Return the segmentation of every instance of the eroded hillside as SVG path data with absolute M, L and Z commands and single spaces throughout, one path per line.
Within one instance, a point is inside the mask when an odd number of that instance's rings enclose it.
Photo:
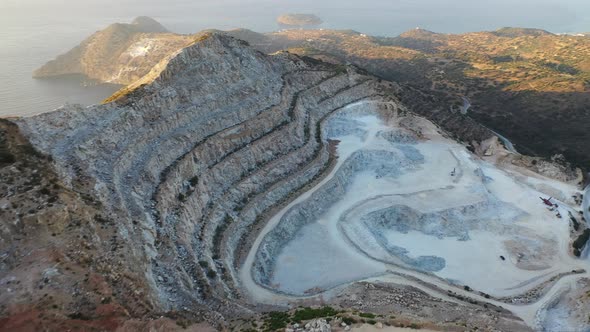
M 117 216 L 107 213 L 93 191 L 78 180 L 65 184 L 56 172 L 51 156 L 42 154 L 24 138 L 15 124 L 1 119 L 0 128 L 0 248 L 2 259 L 0 265 L 0 284 L 3 290 L 0 296 L 0 330 L 9 331 L 113 329 L 127 321 L 131 325 L 133 317 L 153 316 L 160 312 L 154 304 L 154 297 L 144 276 L 145 255 L 137 253 L 132 243 L 125 241 L 119 232 L 121 223 L 126 222 Z M 165 319 L 157 324 L 175 326 L 174 321 Z M 136 322 L 139 328 L 146 323 Z

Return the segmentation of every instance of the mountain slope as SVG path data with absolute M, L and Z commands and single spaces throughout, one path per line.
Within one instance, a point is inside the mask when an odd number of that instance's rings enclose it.
M 544 36 L 555 35 L 545 30 L 529 28 L 504 27 L 493 32 L 495 35 L 503 37 L 509 37 L 516 38 L 514 37 L 533 36 Z
M 110 329 L 136 317 L 141 317 L 159 310 L 154 307 L 154 297 L 150 292 L 150 286 L 144 278 L 143 258 L 130 243 L 120 239 L 118 231 L 118 217 L 106 213 L 92 191 L 79 185 L 70 186 L 64 183 L 57 173 L 50 156 L 44 155 L 34 148 L 14 123 L 0 119 L 0 175 L 2 179 L 0 186 L 0 251 L 2 255 L 0 266 L 0 281 L 4 290 L 0 296 L 0 331 L 46 330 L 57 331 L 65 328 L 84 329 Z M 175 322 L 165 319 L 159 323 L 173 327 Z M 138 326 L 146 326 L 138 321 Z

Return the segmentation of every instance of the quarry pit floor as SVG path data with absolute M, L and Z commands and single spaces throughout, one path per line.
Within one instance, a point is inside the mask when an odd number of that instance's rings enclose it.
M 570 231 L 568 212 L 577 213 L 569 199 L 579 191 L 575 186 L 532 174 L 516 167 L 504 168 L 497 166 L 492 158 L 483 159 L 472 154 L 462 145 L 444 136 L 438 128 L 426 120 L 410 115 L 382 116 L 370 102 L 361 102 L 345 108 L 327 121 L 323 129 L 324 138 L 338 141 L 338 163 L 323 180 L 271 218 L 255 241 L 239 273 L 243 288 L 254 303 L 286 305 L 299 299 L 321 297 L 325 300 L 357 281 L 386 282 L 412 286 L 446 301 L 457 302 L 456 298 L 448 295 L 449 291 L 505 308 L 534 328 L 542 326 L 553 301 L 573 286 L 577 280 L 589 277 L 590 261 L 577 259 L 569 255 Z M 312 220 L 299 220 L 289 217 L 299 210 L 320 210 Z M 560 208 L 550 212 L 539 198 L 551 196 Z M 538 297 L 524 302 L 512 301 L 536 289 L 543 289 Z M 280 248 L 277 255 L 263 261 L 262 249 L 269 246 Z M 278 229 L 281 223 L 289 223 L 290 237 L 284 241 Z

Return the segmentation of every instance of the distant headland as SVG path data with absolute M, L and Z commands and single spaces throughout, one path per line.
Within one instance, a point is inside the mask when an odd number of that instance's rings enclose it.
M 307 27 L 307 28 L 311 27 L 318 26 L 324 22 L 318 16 L 311 14 L 286 14 L 278 17 L 277 21 L 280 26 L 284 28 L 300 28 Z

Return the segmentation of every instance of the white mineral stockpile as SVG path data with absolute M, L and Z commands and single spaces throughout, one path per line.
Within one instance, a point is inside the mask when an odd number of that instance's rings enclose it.
M 567 275 L 573 270 L 589 269 L 588 261 L 574 259 L 569 254 L 569 219 L 556 217 L 556 213 L 566 216 L 570 210 L 566 203 L 577 190 L 574 186 L 513 169 L 504 171 L 491 163 L 473 155 L 463 146 L 445 137 L 429 121 L 413 116 L 383 115 L 369 101 L 352 105 L 335 114 L 324 123 L 324 139 L 338 140 L 338 163 L 328 176 L 273 217 L 256 240 L 241 271 L 242 283 L 256 301 L 278 303 L 294 298 L 317 295 L 328 296 L 328 290 L 361 280 L 387 280 L 403 274 L 444 289 L 465 290 L 497 299 L 517 297 L 533 289 L 555 285 L 535 301 L 518 305 L 494 302 L 514 312 L 531 325 L 543 324 L 536 314 L 546 307 L 546 302 L 561 296 L 559 290 L 587 274 Z M 549 211 L 539 199 L 549 193 L 562 203 L 557 211 Z M 560 306 L 550 312 L 555 317 L 561 315 Z

